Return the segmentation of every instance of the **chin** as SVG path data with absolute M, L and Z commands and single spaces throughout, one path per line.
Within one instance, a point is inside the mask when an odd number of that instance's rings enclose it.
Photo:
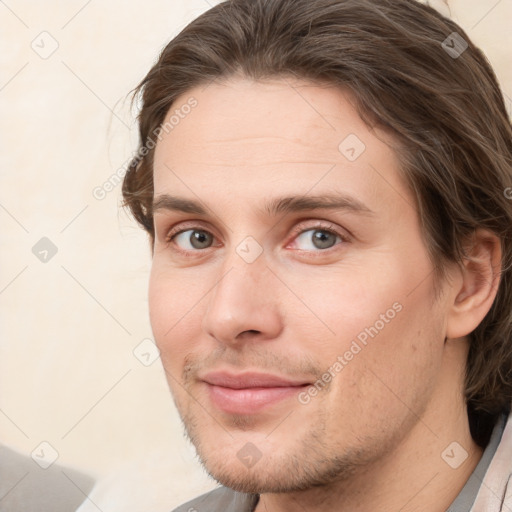
M 209 475 L 222 485 L 239 492 L 253 494 L 276 493 L 285 493 L 301 491 L 310 488 L 311 484 L 305 481 L 299 481 L 298 475 L 292 476 L 293 471 L 290 467 L 282 471 L 267 465 L 260 467 L 256 464 L 253 468 L 247 469 L 241 465 L 235 464 L 231 466 L 225 465 L 220 466 L 214 463 L 202 461 L 203 465 L 207 471 Z
M 210 476 L 222 485 L 239 492 L 254 494 L 299 492 L 318 487 L 328 486 L 335 482 L 342 482 L 350 479 L 361 465 L 366 464 L 368 454 L 352 452 L 341 456 L 330 457 L 320 446 L 313 446 L 314 442 L 309 444 L 299 443 L 296 449 L 288 452 L 279 452 L 261 453 L 261 459 L 248 468 L 237 456 L 231 446 L 212 448 L 200 443 L 195 445 L 200 461 Z

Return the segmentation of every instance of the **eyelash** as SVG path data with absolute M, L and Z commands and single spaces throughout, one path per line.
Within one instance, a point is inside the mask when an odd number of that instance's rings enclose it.
M 350 241 L 349 237 L 345 234 L 334 228 L 332 224 L 328 225 L 318 223 L 307 227 L 302 224 L 300 224 L 292 230 L 293 240 L 294 240 L 304 232 L 318 230 L 328 233 L 340 238 L 341 242 L 336 243 L 333 246 L 326 249 L 319 249 L 315 251 L 302 249 L 295 249 L 298 251 L 304 253 L 316 253 L 320 255 L 328 253 L 342 243 L 346 243 Z M 167 245 L 172 244 L 174 239 L 180 234 L 187 231 L 200 231 L 205 232 L 215 237 L 209 230 L 197 225 L 190 225 L 179 229 L 175 229 L 166 234 L 165 240 Z M 205 249 L 185 250 L 178 247 L 177 251 L 185 254 L 196 253 L 199 255 L 212 248 L 212 246 Z

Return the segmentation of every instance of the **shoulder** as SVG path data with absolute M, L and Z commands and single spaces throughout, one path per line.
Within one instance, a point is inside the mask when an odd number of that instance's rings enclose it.
M 221 487 L 216 489 L 182 505 L 172 512 L 252 512 L 253 509 L 258 499 L 257 495 L 245 494 L 237 492 L 225 487 Z
M 33 512 L 43 510 L 52 510 L 52 512 L 73 512 L 84 500 L 86 495 L 91 489 L 94 483 L 93 479 L 77 471 L 54 464 L 44 470 L 31 457 L 17 452 L 0 444 L 0 473 L 2 477 L 0 481 L 0 511 L 22 510 L 26 512 Z
M 495 453 L 486 472 L 481 486 L 471 511 L 476 512 L 483 510 L 487 512 L 498 512 L 507 509 L 507 504 L 512 503 L 512 413 L 508 412 L 508 419 L 505 415 L 495 427 L 495 431 L 502 431 L 502 435 Z

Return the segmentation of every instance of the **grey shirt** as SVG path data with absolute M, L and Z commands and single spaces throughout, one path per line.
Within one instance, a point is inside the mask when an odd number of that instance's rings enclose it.
M 259 495 L 245 494 L 237 492 L 225 487 L 220 487 L 193 500 L 177 508 L 172 512 L 253 512 L 259 499 Z M 463 488 L 457 497 L 446 512 L 469 512 L 477 496 L 483 478 L 496 451 L 502 436 L 508 416 L 503 415 L 495 426 L 490 440 L 478 464 Z
M 79 472 L 55 464 L 44 470 L 28 456 L 18 453 L 0 444 L 0 512 L 74 512 L 79 505 L 85 500 L 87 493 L 91 490 L 94 483 L 93 479 Z
M 501 440 L 507 420 L 507 415 L 502 415 L 495 426 L 488 444 L 479 462 L 463 488 L 457 497 L 446 512 L 469 512 L 475 500 L 486 472 Z

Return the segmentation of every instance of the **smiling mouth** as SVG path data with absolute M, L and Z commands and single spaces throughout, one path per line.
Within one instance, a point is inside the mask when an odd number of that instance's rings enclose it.
M 207 386 L 209 397 L 215 407 L 228 414 L 256 414 L 264 409 L 295 396 L 312 383 L 301 380 L 297 381 L 270 374 L 256 373 L 230 374 L 225 372 L 212 372 L 204 376 L 201 380 Z

